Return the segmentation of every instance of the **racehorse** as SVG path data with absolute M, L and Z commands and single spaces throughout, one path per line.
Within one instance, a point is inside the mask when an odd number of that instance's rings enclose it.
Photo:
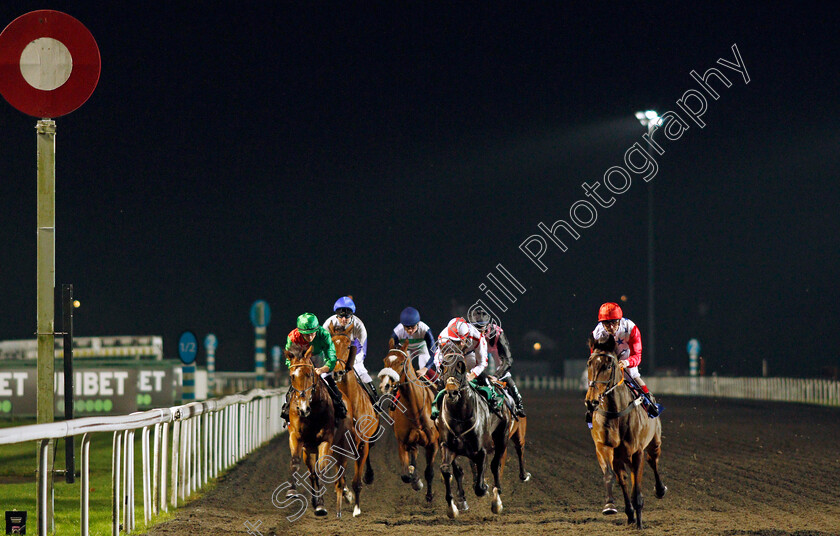
M 467 508 L 461 481 L 463 473 L 456 461 L 458 455 L 466 456 L 473 465 L 475 495 L 481 497 L 487 493 L 488 487 L 484 480 L 486 457 L 491 451 L 494 455 L 490 465 L 494 483 L 491 511 L 496 514 L 502 511 L 501 482 L 505 461 L 508 435 L 515 424 L 515 419 L 506 405 L 502 405 L 501 415 L 494 413 L 469 384 L 466 375 L 467 368 L 463 356 L 457 356 L 452 363 L 442 363 L 442 376 L 445 387 L 441 411 L 436 420 L 440 441 L 442 460 L 440 468 L 446 490 L 447 514 L 451 519 L 459 515 L 459 507 L 453 499 L 451 481 L 453 474 L 458 486 L 460 502 L 463 510 Z M 449 360 L 454 354 L 447 354 L 444 360 Z
M 355 470 L 352 485 L 352 495 L 345 485 L 345 480 L 343 471 L 336 485 L 339 518 L 341 511 L 341 498 L 343 494 L 347 501 L 354 504 L 354 517 L 361 514 L 360 503 L 360 496 L 363 474 L 365 484 L 373 484 L 374 475 L 369 456 L 371 444 L 385 432 L 380 430 L 379 419 L 368 396 L 359 383 L 353 368 L 356 348 L 352 344 L 350 337 L 342 333 L 335 333 L 331 330 L 333 342 L 336 350 L 337 362 L 333 373 L 338 387 L 344 396 L 348 415 L 354 425 L 352 431 L 347 430 L 342 438 L 347 450 L 349 459 L 355 459 Z M 349 440 L 353 445 L 347 445 Z
M 299 358 L 286 351 L 286 356 L 290 363 L 289 372 L 291 381 L 289 389 L 292 393 L 289 404 L 289 423 L 288 430 L 291 458 L 290 467 L 293 477 L 288 480 L 291 486 L 287 493 L 287 497 L 300 495 L 296 488 L 297 479 L 293 475 L 299 475 L 301 460 L 305 460 L 312 490 L 321 490 L 321 477 L 340 455 L 334 457 L 333 450 L 335 440 L 341 441 L 345 431 L 352 428 L 352 421 L 348 417 L 336 423 L 333 405 L 327 386 L 318 375 L 308 352 Z M 324 505 L 323 493 L 312 493 L 311 502 L 316 516 L 323 516 L 328 513 Z M 339 516 L 340 514 L 340 492 L 339 494 Z
M 384 360 L 384 367 L 378 375 L 381 379 L 380 390 L 387 397 L 382 400 L 393 400 L 399 392 L 399 409 L 391 402 L 391 415 L 394 421 L 393 426 L 402 467 L 401 481 L 410 484 L 415 491 L 422 491 L 423 485 L 416 470 L 417 446 L 425 447 L 426 467 L 424 474 L 427 489 L 425 498 L 429 502 L 433 500 L 432 485 L 434 474 L 433 464 L 438 451 L 439 432 L 430 417 L 433 399 L 435 395 L 434 391 L 417 376 L 407 351 L 408 341 L 404 342 L 401 347 L 396 347 L 393 340 L 389 340 L 390 349 Z
M 591 353 L 587 365 L 589 384 L 585 400 L 588 411 L 594 412 L 591 433 L 595 446 L 598 460 L 603 473 L 607 498 L 602 514 L 608 515 L 617 513 L 613 495 L 613 484 L 617 477 L 624 496 L 627 524 L 635 523 L 637 528 L 642 529 L 642 510 L 644 502 L 641 488 L 644 454 L 654 473 L 656 497 L 662 499 L 668 488 L 662 483 L 658 469 L 658 462 L 661 452 L 661 419 L 651 419 L 641 405 L 641 398 L 635 398 L 626 384 L 615 351 L 615 340 L 611 335 L 606 343 L 598 343 L 591 335 L 589 341 Z M 630 473 L 632 484 L 632 504 L 624 475 L 628 469 Z

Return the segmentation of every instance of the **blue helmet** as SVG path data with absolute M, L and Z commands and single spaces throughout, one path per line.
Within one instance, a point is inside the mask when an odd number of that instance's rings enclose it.
M 400 322 L 405 326 L 411 326 L 415 325 L 419 323 L 421 319 L 418 310 L 412 307 L 407 307 L 401 312 L 400 317 Z
M 357 310 L 354 302 L 351 297 L 347 296 L 343 296 L 336 301 L 334 305 L 334 312 L 339 310 L 343 308 L 348 309 L 353 313 Z

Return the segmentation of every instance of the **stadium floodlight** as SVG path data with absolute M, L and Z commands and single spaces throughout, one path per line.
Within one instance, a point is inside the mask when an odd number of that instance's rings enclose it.
M 642 125 L 648 128 L 649 132 L 655 127 L 661 125 L 662 119 L 655 110 L 648 110 L 646 111 L 638 111 L 635 115 Z

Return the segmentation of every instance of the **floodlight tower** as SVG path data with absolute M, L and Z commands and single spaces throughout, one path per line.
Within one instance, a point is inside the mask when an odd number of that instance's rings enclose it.
M 648 187 L 648 324 L 645 337 L 645 358 L 649 366 L 649 373 L 653 374 L 655 370 L 655 331 L 654 286 L 654 239 L 653 182 L 649 182 Z M 648 128 L 648 137 L 652 139 L 654 132 L 662 123 L 662 119 L 655 110 L 638 111 L 635 115 L 642 125 Z

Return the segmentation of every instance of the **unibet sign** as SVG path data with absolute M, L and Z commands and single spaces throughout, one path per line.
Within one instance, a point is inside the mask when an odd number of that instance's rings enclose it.
M 127 414 L 138 410 L 173 405 L 175 396 L 175 375 L 171 367 L 141 370 L 134 368 L 110 368 L 82 369 L 74 372 L 74 408 L 77 418 L 92 414 Z M 22 416 L 36 414 L 37 374 L 35 368 L 0 370 L 0 414 L 12 414 Z M 56 397 L 56 416 L 64 415 L 64 372 L 56 372 L 54 386 Z

